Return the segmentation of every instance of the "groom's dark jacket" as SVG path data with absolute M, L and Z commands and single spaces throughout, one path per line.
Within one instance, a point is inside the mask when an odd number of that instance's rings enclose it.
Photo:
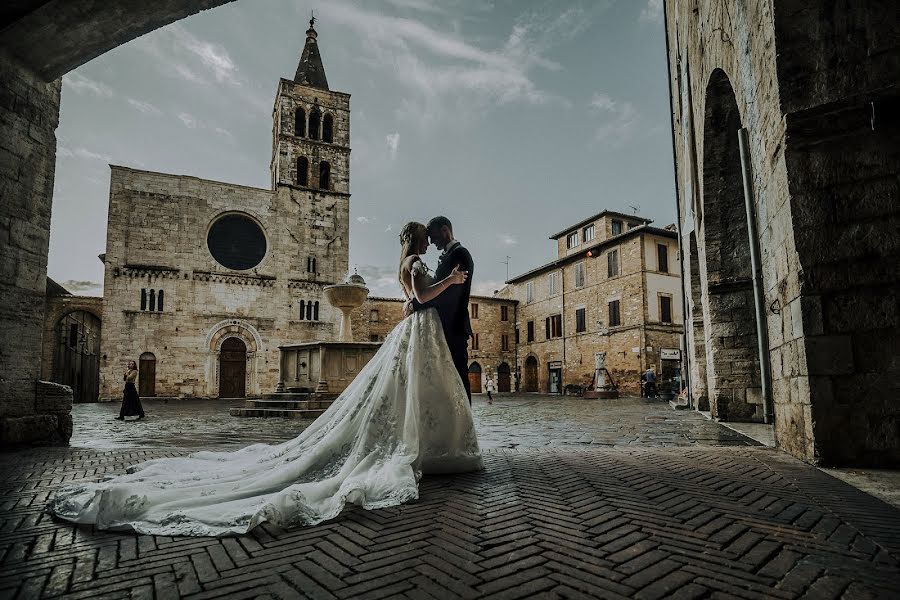
M 471 394 L 468 377 L 468 362 L 467 347 L 472 331 L 468 308 L 474 271 L 474 262 L 468 250 L 457 242 L 452 248 L 441 256 L 435 272 L 435 281 L 439 281 L 449 276 L 455 266 L 460 270 L 468 272 L 467 280 L 462 284 L 451 286 L 438 296 L 425 304 L 424 307 L 433 307 L 437 309 L 454 364 L 464 384 L 467 394 L 471 401 Z M 413 304 L 415 311 L 420 309 L 424 306 L 414 299 Z

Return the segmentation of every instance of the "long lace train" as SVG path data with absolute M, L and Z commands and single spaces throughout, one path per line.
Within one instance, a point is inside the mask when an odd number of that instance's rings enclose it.
M 399 504 L 418 497 L 418 480 L 423 473 L 467 472 L 483 468 L 469 404 L 463 386 L 453 365 L 436 311 L 428 309 L 405 319 L 391 333 L 377 353 L 331 407 L 296 438 L 278 445 L 255 444 L 234 452 L 201 451 L 184 457 L 151 460 L 129 468 L 127 473 L 103 482 L 83 483 L 60 488 L 47 507 L 56 516 L 78 523 L 92 523 L 102 529 L 131 529 L 141 533 L 163 535 L 223 535 L 244 533 L 265 520 L 283 527 L 314 524 L 337 516 L 348 502 L 370 509 Z

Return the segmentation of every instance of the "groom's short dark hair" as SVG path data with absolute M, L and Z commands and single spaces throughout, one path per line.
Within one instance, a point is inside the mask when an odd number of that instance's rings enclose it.
M 451 221 L 446 217 L 442 216 L 438 216 L 431 219 L 426 226 L 426 230 L 430 232 L 430 231 L 441 228 L 446 225 L 452 234 L 453 229 Z

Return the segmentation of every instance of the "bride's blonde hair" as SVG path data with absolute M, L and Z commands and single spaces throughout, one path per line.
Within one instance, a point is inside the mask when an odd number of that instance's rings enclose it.
M 422 243 L 426 241 L 427 237 L 427 231 L 424 224 L 417 222 L 408 222 L 401 230 L 399 235 L 401 246 L 401 250 L 400 265 L 398 269 L 398 279 L 403 287 L 406 283 L 403 276 L 403 264 L 407 257 L 418 253 Z

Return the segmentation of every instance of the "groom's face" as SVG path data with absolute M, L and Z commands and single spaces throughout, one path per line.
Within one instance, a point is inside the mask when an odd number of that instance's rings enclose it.
M 438 250 L 442 250 L 447 246 L 449 239 L 449 233 L 446 227 L 435 227 L 428 230 L 428 235 L 430 243 L 434 245 Z

